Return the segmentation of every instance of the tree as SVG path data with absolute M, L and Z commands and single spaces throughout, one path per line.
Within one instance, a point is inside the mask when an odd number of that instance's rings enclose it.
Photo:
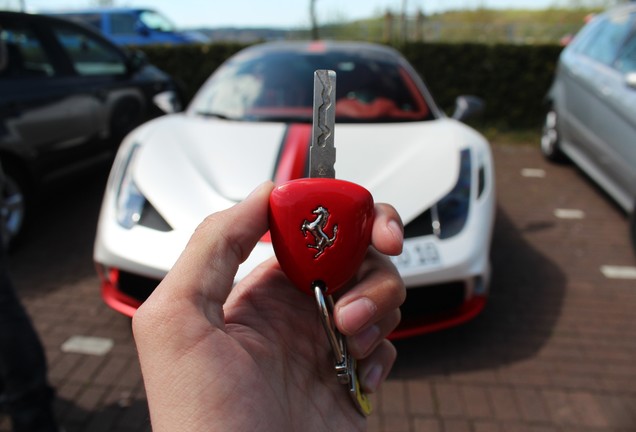
M 310 0 L 310 11 L 311 31 L 312 39 L 314 40 L 318 40 L 319 38 L 319 33 L 316 14 L 315 7 L 316 0 Z
M 628 3 L 630 0 L 568 0 L 563 3 L 568 7 L 576 9 L 578 8 L 593 7 L 606 8 L 622 3 Z

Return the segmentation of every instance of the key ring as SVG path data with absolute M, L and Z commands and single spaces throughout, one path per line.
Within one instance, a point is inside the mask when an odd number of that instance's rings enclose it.
M 313 288 L 321 320 L 334 355 L 335 369 L 339 383 L 346 385 L 348 389 L 355 406 L 363 415 L 368 416 L 372 409 L 370 399 L 361 389 L 357 374 L 357 360 L 349 355 L 345 339 L 335 326 L 332 319 L 334 306 L 333 298 L 328 295 L 325 299 L 324 292 L 326 288 L 322 282 L 313 282 Z

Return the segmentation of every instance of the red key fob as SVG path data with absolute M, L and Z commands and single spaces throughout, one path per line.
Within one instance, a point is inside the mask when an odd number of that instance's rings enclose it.
M 368 250 L 374 218 L 374 205 L 372 196 L 365 188 L 353 183 L 335 179 L 335 159 L 336 151 L 334 143 L 335 109 L 336 104 L 335 71 L 319 70 L 314 73 L 314 97 L 312 137 L 309 153 L 309 178 L 294 180 L 276 187 L 270 195 L 269 208 L 269 222 L 272 244 L 281 267 L 297 288 L 315 297 L 321 319 L 334 355 L 335 369 L 339 382 L 346 385 L 355 407 L 364 415 L 371 413 L 371 406 L 368 396 L 362 393 L 357 375 L 356 359 L 349 355 L 345 339 L 333 323 L 333 300 L 330 295 L 345 286 L 357 272 Z
M 347 181 L 328 178 L 304 178 L 290 181 L 275 188 L 270 197 L 269 216 L 271 239 L 277 257 L 282 269 L 293 283 L 301 290 L 313 295 L 314 284 L 322 284 L 327 296 L 340 289 L 354 276 L 366 254 L 371 238 L 371 233 L 374 217 L 374 205 L 372 195 L 363 187 Z

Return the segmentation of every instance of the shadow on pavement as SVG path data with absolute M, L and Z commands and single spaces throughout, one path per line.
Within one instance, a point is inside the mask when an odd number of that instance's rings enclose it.
M 33 294 L 35 289 L 48 291 L 58 289 L 66 284 L 73 283 L 86 277 L 96 275 L 92 260 L 92 252 L 99 211 L 108 173 L 108 167 L 98 167 L 93 171 L 59 184 L 54 188 L 44 191 L 34 207 L 32 217 L 20 242 L 10 256 L 11 272 L 17 287 L 24 297 Z
M 398 357 L 391 378 L 406 379 L 496 368 L 532 357 L 546 342 L 552 333 L 560 313 L 566 282 L 565 276 L 557 266 L 527 243 L 502 209 L 498 208 L 491 255 L 493 268 L 490 296 L 486 308 L 476 319 L 461 326 L 443 331 L 397 342 Z
M 58 414 L 59 422 L 66 432 L 142 432 L 151 431 L 147 405 L 146 401 L 137 399 L 128 401 L 124 400 L 117 401 L 98 410 L 93 409 L 83 408 L 69 401 L 59 398 L 56 402 L 56 411 Z

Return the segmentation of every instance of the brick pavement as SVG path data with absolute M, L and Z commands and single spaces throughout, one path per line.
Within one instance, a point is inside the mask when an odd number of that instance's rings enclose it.
M 626 217 L 594 186 L 572 166 L 546 164 L 535 147 L 494 146 L 499 201 L 493 249 L 493 277 L 490 300 L 483 314 L 465 326 L 396 343 L 400 357 L 390 378 L 379 394 L 373 396 L 376 409 L 369 422 L 369 431 L 416 432 L 495 431 L 546 432 L 636 431 L 636 320 L 632 317 L 636 301 L 636 280 L 607 279 L 600 271 L 602 265 L 636 266 L 635 256 L 629 247 Z M 22 247 L 12 256 L 14 279 L 44 341 L 50 365 L 50 377 L 60 396 L 56 408 L 67 432 L 127 431 L 149 431 L 146 402 L 128 319 L 120 316 L 101 303 L 90 256 L 95 224 L 105 172 L 96 172 L 92 180 L 69 185 L 69 194 L 51 194 Z M 61 345 L 72 335 L 95 336 L 114 340 L 114 348 L 105 356 L 62 352 Z M 583 219 L 558 219 L 554 210 L 582 210 Z M 544 177 L 525 177 L 520 173 L 527 168 L 544 170 Z M 0 431 L 9 431 L 7 419 L 0 419 Z M 76 196 L 84 198 L 78 206 Z
M 483 314 L 467 325 L 451 330 L 398 343 L 399 358 L 389 383 L 375 399 L 379 409 L 370 429 L 380 431 L 474 431 L 636 431 L 636 325 L 632 314 L 636 303 L 636 281 L 606 279 L 600 271 L 602 265 L 634 266 L 636 261 L 629 245 L 626 217 L 572 165 L 557 166 L 546 163 L 535 148 L 496 146 L 494 150 L 498 196 L 497 220 L 492 254 L 493 278 L 489 303 Z M 584 219 L 557 219 L 555 209 L 583 210 Z M 545 177 L 523 177 L 522 169 L 543 169 Z

